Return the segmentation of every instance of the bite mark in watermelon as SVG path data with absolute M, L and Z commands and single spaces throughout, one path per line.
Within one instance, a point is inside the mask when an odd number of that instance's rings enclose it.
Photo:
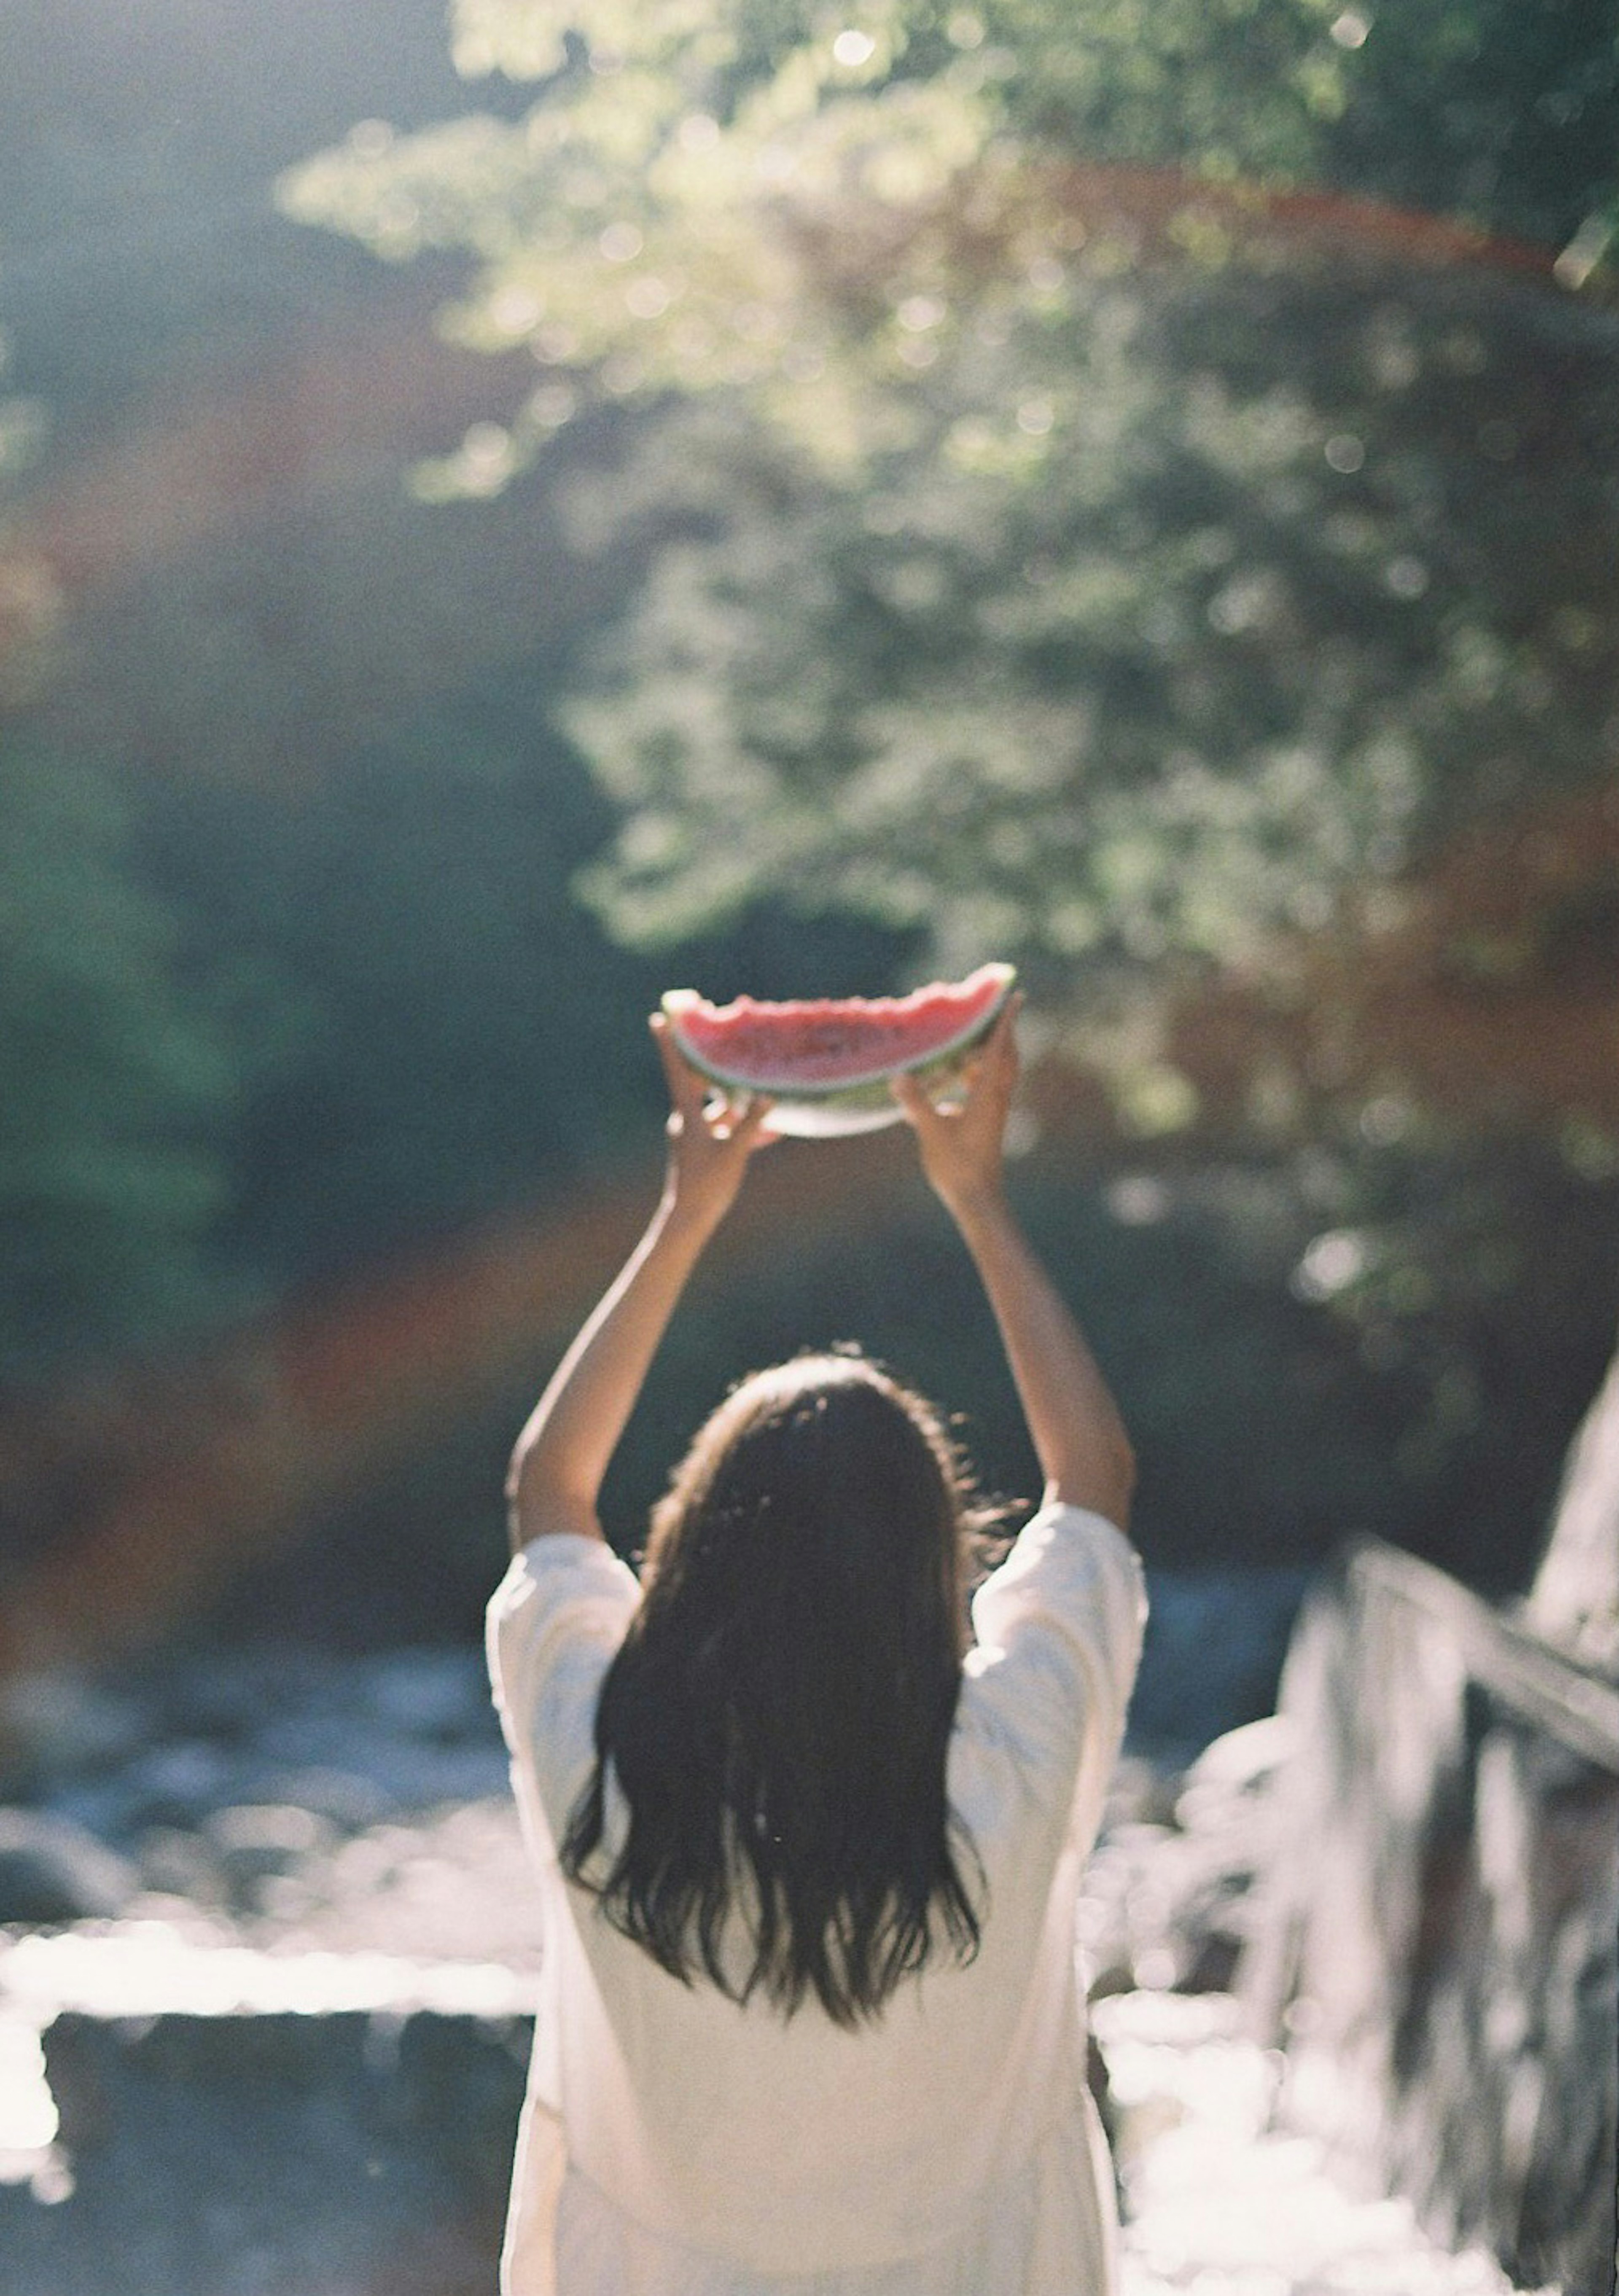
M 935 982 L 903 996 L 765 1002 L 744 996 L 718 1007 L 691 989 L 670 990 L 662 1000 L 675 1043 L 692 1065 L 729 1092 L 767 1094 L 773 1099 L 772 1129 L 801 1136 L 842 1135 L 880 1128 L 901 1114 L 889 1090 L 891 1079 L 905 1071 L 936 1079 L 959 1066 L 993 1025 L 1014 984 L 1015 967 L 990 963 L 956 984 Z

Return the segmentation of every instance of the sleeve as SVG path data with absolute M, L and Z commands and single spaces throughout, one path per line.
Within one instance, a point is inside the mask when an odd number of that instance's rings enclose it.
M 964 1693 L 979 1720 L 1007 1751 L 1032 1791 L 1069 1797 L 1081 1770 L 1091 1776 L 1110 1767 L 1117 1753 L 1140 1651 L 1146 1604 L 1140 1560 L 1124 1535 L 1100 1514 L 1059 1504 L 1041 1509 L 1024 1528 L 1007 1559 L 980 1587 L 972 1603 L 976 1647 L 969 1653 Z
M 599 1539 L 560 1532 L 533 1541 L 514 1558 L 487 1610 L 487 1653 L 494 1697 L 511 1757 L 520 1809 L 545 1842 L 553 1844 L 593 1759 L 596 1693 L 639 1602 L 639 1585 L 631 1570 Z

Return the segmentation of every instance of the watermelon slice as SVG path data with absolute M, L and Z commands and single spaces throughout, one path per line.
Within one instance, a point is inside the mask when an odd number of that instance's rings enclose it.
M 908 1070 L 929 1080 L 947 1076 L 981 1042 L 1004 1005 L 1016 976 L 1011 964 L 990 963 L 957 983 L 934 983 L 903 996 L 769 1003 L 744 996 L 718 1007 L 691 989 L 670 990 L 662 1000 L 674 1041 L 692 1065 L 729 1093 L 768 1094 L 774 1102 L 770 1128 L 780 1133 L 801 1136 L 830 1136 L 877 1129 L 901 1116 L 888 1086 L 892 1077 Z

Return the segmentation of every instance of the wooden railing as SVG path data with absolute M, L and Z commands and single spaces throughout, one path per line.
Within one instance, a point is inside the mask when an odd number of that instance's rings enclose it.
M 1471 1679 L 1598 1767 L 1619 1773 L 1619 1685 L 1590 1672 L 1442 1571 L 1408 1554 L 1376 1541 L 1352 1550 L 1347 1567 L 1350 1581 L 1365 1594 L 1374 1589 L 1418 1607 L 1452 1637 L 1465 1659 Z
M 1328 2142 L 1348 2174 L 1404 2193 L 1442 2241 L 1491 2248 L 1518 2286 L 1558 2288 L 1565 2296 L 1613 2296 L 1615 2252 L 1615 2144 L 1619 2125 L 1619 1686 L 1588 1671 L 1439 1571 L 1391 1548 L 1369 1544 L 1354 1548 L 1303 1613 L 1284 1676 L 1281 1703 L 1298 1723 L 1297 1754 L 1283 1783 L 1275 1857 L 1243 1981 L 1258 2025 L 1286 2050 L 1283 2116 Z

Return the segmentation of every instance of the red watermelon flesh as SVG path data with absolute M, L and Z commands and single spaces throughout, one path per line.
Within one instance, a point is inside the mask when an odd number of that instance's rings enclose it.
M 670 991 L 662 1001 L 676 1043 L 694 1067 L 732 1091 L 769 1094 L 775 1103 L 772 1128 L 799 1134 L 835 1134 L 875 1128 L 899 1118 L 888 1081 L 901 1071 L 941 1072 L 960 1062 L 988 1031 L 1015 980 L 1014 967 L 994 963 L 957 983 L 934 983 L 900 997 L 764 1002 L 744 996 L 717 1007 L 689 989 Z

